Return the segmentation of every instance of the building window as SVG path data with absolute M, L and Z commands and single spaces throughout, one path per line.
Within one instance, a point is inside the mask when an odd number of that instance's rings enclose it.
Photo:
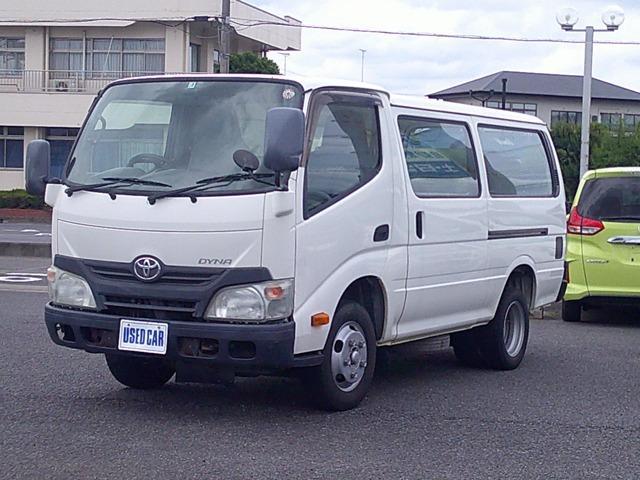
M 637 130 L 640 125 L 640 114 L 625 114 L 624 117 L 624 121 L 625 129 L 630 132 L 633 132 Z
M 511 111 L 521 113 L 537 116 L 537 104 L 529 103 L 510 102 L 506 102 L 505 105 L 506 109 Z M 502 109 L 502 101 L 488 101 L 486 104 L 487 108 Z
M 0 168 L 23 168 L 24 152 L 24 127 L 4 126 L 0 126 Z
M 20 38 L 0 37 L 0 74 L 5 75 L 18 75 L 24 70 L 25 58 L 25 38 Z
M 190 72 L 200 72 L 200 59 L 201 47 L 200 45 L 191 43 L 190 46 Z
M 165 41 L 161 39 L 125 39 L 119 38 L 97 39 L 87 39 L 85 46 L 82 39 L 52 38 L 50 42 L 50 69 L 57 74 L 59 78 L 70 72 L 78 72 L 85 71 L 93 78 L 120 78 L 123 74 L 132 75 L 151 73 L 163 73 L 165 64 Z M 85 58 L 83 63 L 83 53 Z
M 79 129 L 75 128 L 60 128 L 54 127 L 52 128 L 47 128 L 45 132 L 46 140 L 50 143 L 51 155 L 51 175 L 58 178 L 62 177 L 63 169 L 77 135 L 78 135 Z
M 602 124 L 610 128 L 615 129 L 620 127 L 622 120 L 622 114 L 618 113 L 600 113 L 600 120 Z
M 213 53 L 213 73 L 219 73 L 221 72 L 220 59 L 220 53 L 218 50 L 214 50 Z
M 551 125 L 552 127 L 560 123 L 565 123 L 575 125 L 581 125 L 582 120 L 582 116 L 581 112 L 567 111 L 551 111 Z

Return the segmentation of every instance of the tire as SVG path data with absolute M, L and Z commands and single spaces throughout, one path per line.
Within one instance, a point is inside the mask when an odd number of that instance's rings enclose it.
M 376 339 L 373 324 L 367 311 L 360 304 L 353 302 L 349 302 L 340 305 L 333 320 L 330 332 L 323 352 L 324 356 L 323 363 L 307 372 L 305 379 L 319 407 L 329 411 L 343 411 L 355 408 L 360 404 L 370 387 L 373 377 L 376 361 Z M 349 361 L 349 365 L 344 364 Z
M 477 334 L 479 351 L 489 367 L 500 370 L 511 370 L 517 368 L 523 359 L 528 341 L 529 329 L 529 305 L 522 292 L 516 287 L 508 286 L 503 294 L 497 309 L 496 315 L 488 325 L 479 328 Z
M 581 320 L 582 307 L 581 302 L 577 301 L 562 301 L 562 319 L 566 322 L 580 322 Z
M 160 388 L 169 381 L 174 374 L 174 369 L 165 361 L 161 359 L 112 354 L 105 354 L 106 360 L 109 369 L 114 378 L 122 384 L 130 388 L 147 390 Z
M 471 367 L 484 367 L 486 364 L 479 350 L 477 334 L 477 329 L 456 333 L 451 335 L 451 344 L 454 350 L 455 355 L 458 361 L 463 365 Z

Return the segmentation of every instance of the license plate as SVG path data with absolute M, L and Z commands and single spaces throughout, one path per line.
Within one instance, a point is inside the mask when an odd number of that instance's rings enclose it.
M 118 350 L 158 354 L 166 354 L 168 338 L 168 324 L 164 323 L 137 321 L 121 319 L 118 346 Z

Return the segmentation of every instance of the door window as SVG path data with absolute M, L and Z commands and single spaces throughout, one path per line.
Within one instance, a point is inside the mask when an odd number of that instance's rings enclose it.
M 409 117 L 400 117 L 398 121 L 409 175 L 412 187 L 418 197 L 479 197 L 480 191 L 477 162 L 467 125 L 458 123 Z
M 585 185 L 578 204 L 578 211 L 582 216 L 603 221 L 629 222 L 636 223 L 640 222 L 640 177 L 605 177 L 588 181 Z
M 323 94 L 315 100 L 311 123 L 312 127 L 305 167 L 306 173 L 306 184 L 304 198 L 304 207 L 305 217 L 312 215 L 349 194 L 372 179 L 380 169 L 381 162 L 379 125 L 377 108 L 373 101 L 351 101 L 342 95 L 337 100 L 328 94 Z
M 557 190 L 555 185 L 557 181 L 552 173 L 552 164 L 548 155 L 541 133 L 537 131 L 519 130 L 501 127 L 487 126 L 480 126 L 479 132 L 487 170 L 489 189 L 492 196 L 528 197 L 552 197 Z

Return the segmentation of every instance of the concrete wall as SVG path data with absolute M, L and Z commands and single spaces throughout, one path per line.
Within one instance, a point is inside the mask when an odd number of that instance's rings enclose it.
M 582 108 L 582 104 L 581 99 L 576 98 L 554 97 L 528 96 L 524 95 L 507 95 L 507 102 L 520 103 L 531 103 L 537 105 L 537 116 L 550 125 L 552 111 L 571 111 L 580 112 Z M 599 122 L 601 113 L 619 113 L 640 114 L 640 102 L 613 100 L 592 99 L 591 116 L 597 116 Z M 472 105 L 481 105 L 480 101 L 472 99 L 467 95 L 458 97 L 445 99 L 448 101 Z M 496 94 L 489 100 L 494 101 L 501 101 L 501 94 Z

